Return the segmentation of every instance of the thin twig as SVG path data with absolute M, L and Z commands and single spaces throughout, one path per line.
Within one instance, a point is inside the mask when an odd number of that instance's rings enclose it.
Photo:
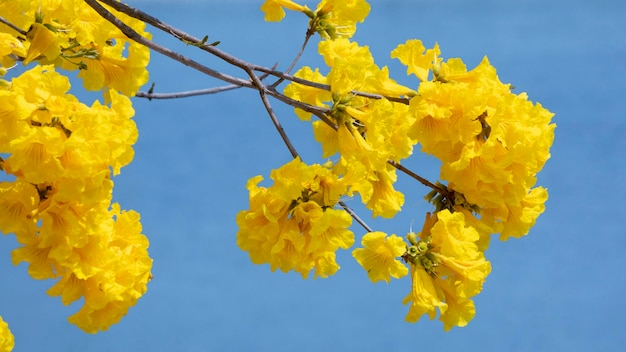
M 275 114 L 267 97 L 266 91 L 265 87 L 259 78 L 252 69 L 248 68 L 247 71 L 251 79 L 258 89 L 262 101 L 275 127 L 279 133 L 285 144 L 289 150 L 293 158 L 299 157 L 299 155 L 287 135 Z
M 299 51 L 294 59 L 288 68 L 284 73 L 289 74 L 301 57 L 310 39 L 313 34 L 308 28 L 305 37 L 305 39 Z M 285 80 L 282 78 L 280 78 L 269 87 L 274 88 L 276 88 L 279 84 L 283 82 Z
M 152 88 L 147 92 L 139 92 L 134 96 L 151 100 L 152 99 L 174 99 L 197 96 L 202 95 L 206 95 L 215 94 L 227 91 L 236 89 L 241 88 L 241 86 L 235 85 L 227 85 L 223 86 L 196 90 L 179 92 L 169 93 L 153 93 Z M 262 80 L 268 76 L 268 74 L 264 74 L 258 78 Z M 274 68 L 278 65 L 275 63 Z
M 230 90 L 241 88 L 241 86 L 235 85 L 227 85 L 225 86 L 194 90 L 190 91 L 186 91 L 170 93 L 161 93 L 139 92 L 134 96 L 151 100 L 152 99 L 175 99 L 195 96 L 204 95 L 215 94 Z
M 25 31 L 21 29 L 4 18 L 5 17 L 0 16 L 0 22 L 3 23 L 17 32 L 22 35 L 25 36 L 27 35 L 27 31 Z
M 373 231 L 356 213 L 342 201 L 339 201 L 338 204 L 342 206 L 346 212 L 362 226 L 367 232 L 371 232 Z
M 409 176 L 415 179 L 424 185 L 438 192 L 443 195 L 449 197 L 451 193 L 446 189 L 441 188 L 422 177 L 418 175 L 409 169 L 405 167 L 399 163 L 392 160 L 387 160 L 388 163 Z

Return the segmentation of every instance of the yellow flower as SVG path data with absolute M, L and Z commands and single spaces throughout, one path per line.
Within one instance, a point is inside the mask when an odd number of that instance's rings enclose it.
M 0 315 L 0 352 L 9 352 L 13 350 L 14 346 L 14 337 L 9 328 L 7 323 L 3 320 Z
M 346 175 L 351 169 L 366 170 L 366 175 L 359 180 L 351 183 L 351 192 L 359 192 L 364 203 L 374 211 L 374 216 L 391 217 L 400 210 L 404 200 L 403 194 L 393 189 L 393 184 L 396 180 L 395 170 L 388 164 L 387 160 L 399 160 L 411 154 L 414 140 L 407 136 L 411 119 L 403 119 L 402 114 L 407 109 L 393 106 L 391 102 L 380 102 L 372 101 L 367 108 L 357 110 L 352 104 L 358 105 L 358 100 L 348 97 L 336 99 L 330 113 L 331 118 L 337 122 L 337 131 L 318 120 L 313 123 L 315 139 L 322 144 L 323 156 L 328 158 L 339 151 L 340 157 L 337 172 Z
M 68 78 L 55 71 L 53 66 L 49 65 L 43 66 L 38 65 L 31 69 L 12 79 L 11 90 L 13 93 L 13 100 L 12 104 L 15 105 L 15 118 L 22 120 L 31 119 L 35 121 L 35 125 L 29 121 L 29 125 L 33 126 L 38 124 L 50 124 L 54 116 L 65 116 L 73 110 L 79 103 L 77 98 L 67 93 L 71 86 Z
M 474 228 L 467 226 L 464 215 L 460 212 L 451 213 L 446 209 L 433 216 L 428 214 L 423 228 L 419 235 L 411 234 L 407 236 L 411 244 L 403 258 L 410 264 L 412 277 L 412 289 L 402 303 L 411 305 L 405 320 L 415 323 L 423 314 L 428 313 L 432 320 L 436 315 L 435 307 L 440 309 L 440 319 L 444 324 L 444 329 L 448 330 L 454 326 L 465 326 L 473 317 L 475 313 L 474 305 L 470 298 L 481 291 L 483 282 L 491 270 L 490 263 L 484 259 L 484 255 L 475 243 L 480 240 L 480 236 Z
M 382 232 L 370 232 L 363 236 L 361 243 L 364 248 L 357 248 L 351 253 L 357 261 L 366 271 L 371 281 L 375 283 L 383 280 L 388 283 L 391 277 L 398 279 L 408 274 L 408 270 L 406 266 L 397 259 L 406 251 L 406 244 L 402 238 L 394 234 L 389 236 Z
M 39 204 L 39 196 L 36 188 L 33 184 L 22 181 L 16 181 L 14 182 L 0 182 L 0 231 L 5 234 L 12 233 L 35 233 L 35 219 L 33 215 Z
M 360 132 L 350 124 L 340 123 L 337 130 L 337 137 L 339 150 L 342 156 L 348 159 L 355 159 L 361 161 L 372 169 L 372 160 L 371 156 L 375 154 L 374 150 L 368 143 Z
M 9 174 L 19 175 L 29 182 L 37 184 L 59 179 L 63 174 L 63 168 L 58 158 L 63 152 L 63 132 L 53 128 L 34 128 L 30 130 L 28 134 L 16 139 L 11 142 L 10 146 L 12 154 L 4 163 L 4 167 Z
M 94 12 L 81 1 L 42 1 L 20 9 L 32 19 L 36 19 L 27 36 L 26 63 L 33 60 L 45 60 L 70 69 L 83 68 L 92 69 L 88 74 L 80 73 L 93 90 L 105 88 L 106 106 L 96 101 L 90 108 L 68 93 L 70 81 L 54 71 L 54 65 L 38 66 L 25 72 L 0 88 L 0 170 L 16 178 L 14 182 L 0 182 L 0 232 L 14 232 L 21 246 L 11 252 L 13 263 L 28 262 L 28 273 L 35 279 L 60 278 L 47 294 L 60 296 L 63 304 L 69 304 L 83 297 L 83 308 L 68 320 L 87 332 L 96 333 L 119 321 L 146 291 L 152 263 L 147 251 L 148 241 L 141 232 L 140 215 L 132 211 L 122 212 L 117 204 L 111 205 L 113 183 L 110 178 L 133 159 L 132 144 L 137 140 L 137 129 L 131 118 L 134 113 L 129 99 L 115 90 L 131 95 L 147 80 L 148 49 L 131 42 L 109 23 L 94 18 Z M 20 55 L 20 47 L 8 39 L 0 47 L 0 55 Z M 124 17 L 131 26 L 142 31 L 144 23 Z M 56 59 L 60 54 L 65 60 Z M 0 9 L 7 7 L 3 2 Z
M 404 203 L 404 194 L 394 189 L 392 184 L 396 181 L 397 177 L 395 169 L 390 166 L 386 170 L 374 172 L 376 179 L 371 181 L 373 188 L 373 192 L 372 196 L 366 204 L 367 208 L 372 210 L 374 217 L 379 216 L 386 218 L 392 218 L 401 208 Z
M 436 307 L 445 307 L 445 303 L 441 299 L 439 291 L 435 286 L 435 283 L 431 276 L 421 267 L 416 265 L 410 265 L 411 278 L 412 282 L 411 291 L 404 299 L 401 303 L 405 304 L 410 303 L 411 305 L 409 311 L 405 317 L 405 321 L 413 323 L 418 321 L 423 314 L 428 314 L 431 320 L 436 316 Z
M 351 42 L 345 38 L 340 38 L 332 41 L 321 41 L 318 45 L 318 51 L 324 58 L 325 64 L 331 68 L 328 77 L 328 83 L 331 87 L 332 92 L 342 95 L 346 94 L 353 90 L 365 90 L 365 80 L 370 76 L 369 71 L 378 70 L 378 67 L 374 64 L 374 60 L 367 46 L 360 46 L 355 42 Z
M 331 68 L 328 77 L 328 83 L 331 87 L 332 92 L 343 95 L 355 90 L 395 97 L 416 95 L 415 91 L 397 83 L 389 77 L 389 72 L 387 67 L 379 68 L 375 63 L 372 54 L 367 46 L 359 46 L 357 42 L 352 42 L 346 38 L 341 38 L 331 41 L 323 41 L 318 44 L 318 52 L 322 55 L 327 66 Z
M 147 252 L 148 240 L 141 232 L 141 225 L 139 221 L 139 214 L 133 211 L 121 212 L 119 206 L 116 202 L 108 214 L 114 218 L 114 222 L 109 218 L 110 227 L 101 227 L 102 232 L 96 232 L 90 237 L 91 245 L 97 246 L 91 254 L 96 254 L 85 259 L 98 268 L 88 277 L 80 278 L 74 268 L 70 267 L 62 271 L 61 280 L 49 290 L 48 294 L 54 296 L 61 295 L 64 304 L 68 304 L 83 296 L 84 300 L 84 305 L 77 313 L 69 317 L 69 321 L 89 333 L 107 330 L 111 325 L 117 323 L 147 290 L 147 284 L 152 277 L 150 272 L 152 261 Z M 82 255 L 89 255 L 86 251 Z
M 38 280 L 41 280 L 58 277 L 59 265 L 49 258 L 50 247 L 42 245 L 43 239 L 38 236 L 36 232 L 29 232 L 27 233 L 15 234 L 19 235 L 18 240 L 22 245 L 20 248 L 14 249 L 11 253 L 13 265 L 17 265 L 22 262 L 29 262 L 28 272 L 31 277 Z
M 356 22 L 363 22 L 369 13 L 370 9 L 370 5 L 364 0 L 322 0 L 318 5 L 315 11 L 315 14 L 310 23 L 310 28 L 319 33 L 321 37 L 328 39 L 335 39 L 345 37 L 350 37 L 356 32 Z
M 421 82 L 428 81 L 429 72 L 438 65 L 441 60 L 439 56 L 441 52 L 437 43 L 432 49 L 427 50 L 420 40 L 412 39 L 403 44 L 398 45 L 391 53 L 391 58 L 398 58 L 403 64 L 407 66 L 407 74 L 415 74 Z
M 338 134 L 336 130 L 329 126 L 325 122 L 321 121 L 315 121 L 312 123 L 313 129 L 314 139 L 321 144 L 322 150 L 322 157 L 327 158 L 332 156 L 339 152 Z
M 530 229 L 535 223 L 540 214 L 545 210 L 545 203 L 548 198 L 548 193 L 546 189 L 542 187 L 537 187 L 530 190 L 528 194 L 521 199 L 518 204 L 510 204 L 498 209 L 487 209 L 481 213 L 483 221 L 487 223 L 494 223 L 496 227 L 499 224 L 501 229 L 499 239 L 506 240 L 512 237 L 518 238 L 527 234 Z
M 109 88 L 117 90 L 127 96 L 134 96 L 141 86 L 148 82 L 149 76 L 146 67 L 149 61 L 150 52 L 148 48 L 139 45 L 135 43 L 127 43 L 128 39 L 117 38 L 114 46 L 106 45 L 93 47 L 98 53 L 97 58 L 83 58 L 83 62 L 87 69 L 80 70 L 78 77 L 82 78 L 84 87 L 89 90 L 100 90 L 104 88 Z M 122 53 L 126 48 L 128 44 L 128 58 L 123 57 Z
M 304 12 L 308 10 L 307 6 L 300 5 L 290 0 L 266 0 L 261 7 L 261 9 L 265 14 L 265 21 L 272 22 L 277 22 L 282 20 L 285 15 L 284 8 L 294 11 Z
M 61 47 L 67 43 L 67 38 L 54 32 L 47 27 L 40 23 L 33 23 L 31 28 L 26 36 L 30 42 L 29 48 L 23 63 L 26 65 L 32 61 L 43 57 L 50 61 L 55 60 L 61 53 Z
M 291 83 L 284 92 L 291 97 L 312 105 L 326 107 L 332 100 L 332 107 L 328 115 L 334 126 L 318 121 L 313 122 L 314 137 L 322 146 L 322 157 L 330 157 L 339 152 L 340 156 L 336 171 L 344 175 L 355 169 L 367 171 L 359 181 L 353 181 L 350 186 L 350 193 L 358 192 L 367 207 L 374 210 L 374 216 L 392 217 L 399 210 L 403 202 L 403 195 L 392 188 L 396 173 L 389 169 L 388 160 L 398 161 L 411 155 L 416 141 L 409 133 L 415 120 L 406 105 L 383 99 L 371 99 L 355 96 L 350 92 L 354 90 L 397 96 L 412 96 L 416 92 L 389 80 L 387 67 L 381 69 L 375 64 L 368 47 L 363 47 L 345 38 L 339 38 L 332 41 L 321 41 L 318 48 L 331 72 L 325 77 L 307 67 L 295 75 L 330 85 L 331 92 Z M 304 120 L 309 120 L 311 115 L 296 108 L 296 113 Z M 323 11 L 334 11 L 337 5 L 329 1 Z
M 3 68 L 12 67 L 15 63 L 14 56 L 21 57 L 26 56 L 26 52 L 24 46 L 21 41 L 14 36 L 9 34 L 0 32 L 0 68 L 5 67 Z M 3 76 L 1 73 L 0 77 Z

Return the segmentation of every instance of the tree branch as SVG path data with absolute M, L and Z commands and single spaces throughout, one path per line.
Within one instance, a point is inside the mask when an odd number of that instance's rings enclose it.
M 194 90 L 190 91 L 186 91 L 170 93 L 160 93 L 142 92 L 138 92 L 135 96 L 137 97 L 150 99 L 175 99 L 195 96 L 221 93 L 222 92 L 240 88 L 242 86 L 234 85 L 227 85 L 225 86 Z
M 258 89 L 262 101 L 273 123 L 291 154 L 293 158 L 299 157 L 299 155 L 288 137 L 279 121 L 274 112 L 267 98 L 266 89 L 262 82 L 256 75 L 253 70 L 248 68 L 247 71 L 251 79 Z
M 373 229 L 370 228 L 355 212 L 342 201 L 339 201 L 338 204 L 343 207 L 346 212 L 354 219 L 368 232 L 373 232 Z
M 289 74 L 299 60 L 305 49 L 313 33 L 309 30 L 307 30 L 305 37 L 305 39 L 299 51 L 294 59 L 291 64 L 285 72 L 285 74 Z M 271 85 L 271 88 L 276 88 L 279 84 L 283 82 L 284 80 L 283 78 L 279 78 L 278 80 Z
M 399 163 L 392 160 L 388 160 L 387 162 L 394 167 L 404 173 L 418 181 L 424 185 L 436 191 L 445 196 L 450 197 L 450 192 L 446 189 L 441 188 L 415 173 L 409 169 L 405 167 Z
M 172 93 L 153 93 L 152 91 L 154 86 L 153 82 L 153 87 L 147 92 L 139 92 L 134 96 L 142 98 L 146 98 L 150 100 L 155 99 L 175 99 L 195 96 L 215 94 L 227 91 L 236 89 L 241 88 L 241 86 L 235 85 L 229 85 L 218 87 L 208 88 L 189 91 L 178 92 Z M 266 78 L 269 74 L 264 74 L 258 78 L 262 80 Z M 276 63 L 274 69 L 277 65 Z

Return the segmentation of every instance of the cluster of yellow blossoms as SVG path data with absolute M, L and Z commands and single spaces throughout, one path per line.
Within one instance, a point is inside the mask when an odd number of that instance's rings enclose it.
M 310 271 L 314 270 L 315 277 L 327 277 L 334 274 L 339 268 L 335 260 L 335 253 L 339 248 L 346 249 L 354 245 L 354 234 L 348 230 L 352 222 L 351 216 L 344 211 L 333 209 L 342 194 L 346 193 L 347 180 L 339 177 L 326 167 L 318 164 L 307 165 L 297 158 L 270 173 L 274 183 L 270 188 L 259 187 L 258 183 L 263 180 L 261 176 L 254 177 L 248 181 L 247 187 L 250 192 L 250 210 L 240 212 L 237 217 L 238 228 L 237 241 L 240 248 L 249 252 L 251 260 L 256 264 L 269 263 L 273 272 L 278 267 L 284 272 L 293 270 L 301 274 L 303 278 L 307 278 Z
M 491 234 L 500 234 L 501 239 L 525 236 L 543 211 L 548 190 L 535 186 L 536 176 L 549 157 L 555 125 L 550 123 L 553 113 L 527 100 L 526 94 L 513 94 L 510 85 L 501 83 L 486 57 L 476 68 L 468 71 L 460 59 L 441 60 L 439 46 L 427 50 L 420 40 L 409 40 L 392 51 L 391 56 L 400 60 L 420 81 L 416 90 L 400 85 L 389 77 L 389 69 L 376 66 L 369 49 L 350 40 L 357 22 L 362 22 L 370 9 L 364 0 L 335 1 L 322 0 L 315 11 L 289 0 L 267 0 L 262 7 L 268 21 L 278 21 L 284 17 L 284 9 L 301 12 L 309 17 L 309 33 L 318 32 L 322 38 L 317 48 L 329 69 L 325 76 L 318 68 L 303 67 L 294 76 L 329 86 L 331 91 L 292 82 L 284 90 L 286 95 L 301 102 L 326 109 L 326 118 L 313 122 L 314 137 L 322 146 L 324 158 L 335 157 L 336 161 L 310 167 L 298 159 L 272 172 L 275 185 L 268 189 L 256 187 L 261 176 L 249 180 L 250 209 L 239 213 L 238 246 L 249 253 L 253 263 L 270 263 L 272 269 L 293 270 L 306 274 L 314 266 L 318 272 L 316 257 L 333 258 L 331 270 L 320 269 L 322 278 L 338 269 L 331 251 L 350 246 L 353 240 L 338 241 L 336 236 L 315 236 L 308 230 L 316 227 L 308 218 L 297 214 L 296 208 L 311 203 L 320 219 L 325 212 L 340 217 L 334 207 L 343 198 L 357 193 L 375 216 L 394 217 L 403 205 L 404 195 L 393 187 L 399 162 L 412 155 L 414 146 L 421 145 L 422 151 L 439 159 L 442 163 L 440 176 L 448 185 L 427 183 L 433 190 L 426 197 L 435 207 L 433 214 L 428 213 L 422 231 L 401 237 L 377 231 L 366 233 L 352 255 L 375 283 L 411 274 L 412 288 L 403 303 L 411 305 L 405 320 L 415 322 L 426 313 L 432 319 L 438 315 L 446 331 L 455 326 L 464 326 L 476 315 L 472 297 L 479 293 L 492 267 L 484 255 Z M 306 121 L 311 120 L 311 113 L 296 108 L 297 117 Z
M 21 246 L 12 252 L 13 263 L 29 262 L 28 272 L 35 279 L 59 279 L 47 294 L 60 297 L 64 305 L 83 298 L 83 307 L 68 319 L 86 332 L 95 333 L 117 323 L 147 290 L 152 261 L 148 254 L 148 239 L 143 235 L 138 212 L 122 211 L 117 203 L 112 203 L 113 176 L 135 156 L 132 147 L 137 138 L 137 128 L 131 118 L 135 114 L 129 98 L 149 79 L 146 67 L 149 60 L 149 50 L 130 41 L 115 27 L 103 19 L 82 1 L 17 0 L 0 2 L 0 12 L 7 23 L 0 24 L 0 75 L 5 76 L 15 70 L 19 74 L 10 80 L 0 79 L 0 169 L 4 174 L 0 183 L 0 231 L 5 234 L 14 233 Z M 86 90 L 103 90 L 106 104 L 95 101 L 90 107 L 69 93 L 71 81 L 56 69 L 77 70 Z M 145 35 L 142 22 L 117 14 L 123 21 Z M 0 322 L 0 331 L 4 343 L 7 328 L 5 322 Z M 35 66 L 20 73 L 17 62 Z

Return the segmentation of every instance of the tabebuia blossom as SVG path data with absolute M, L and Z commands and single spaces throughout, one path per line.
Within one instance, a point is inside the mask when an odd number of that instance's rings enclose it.
M 340 268 L 335 259 L 335 254 L 338 249 L 347 249 L 354 244 L 354 233 L 348 229 L 352 223 L 350 215 L 341 209 L 335 209 L 340 197 L 347 193 L 348 185 L 344 179 L 340 178 L 327 167 L 318 164 L 308 165 L 296 158 L 272 172 L 270 176 L 274 183 L 269 187 L 258 187 L 263 177 L 257 176 L 250 179 L 247 186 L 250 193 L 250 208 L 237 214 L 237 223 L 239 227 L 237 234 L 237 244 L 242 250 L 247 251 L 253 263 L 258 264 L 268 263 L 272 271 L 279 269 L 284 272 L 293 271 L 300 273 L 306 279 L 312 269 L 315 277 L 327 277 L 333 275 Z
M 448 330 L 454 326 L 465 326 L 475 315 L 474 302 L 470 299 L 480 292 L 484 281 L 491 270 L 491 266 L 476 243 L 480 237 L 477 231 L 466 224 L 463 213 L 457 212 L 452 213 L 446 209 L 427 217 L 421 233 L 407 235 L 410 245 L 403 257 L 410 267 L 412 283 L 411 291 L 402 302 L 410 306 L 406 319 L 409 322 L 417 322 L 423 314 L 428 314 L 432 320 L 437 314 L 437 308 L 441 314 L 439 318 L 444 324 L 444 329 Z
M 362 239 L 361 243 L 364 248 L 357 248 L 352 252 L 353 256 L 357 261 L 366 271 L 368 276 L 372 282 L 384 281 L 389 283 L 391 277 L 398 279 L 408 274 L 408 268 L 399 259 L 406 251 L 407 246 L 405 241 L 401 237 L 394 235 L 387 236 L 384 232 L 377 231 L 365 234 Z

